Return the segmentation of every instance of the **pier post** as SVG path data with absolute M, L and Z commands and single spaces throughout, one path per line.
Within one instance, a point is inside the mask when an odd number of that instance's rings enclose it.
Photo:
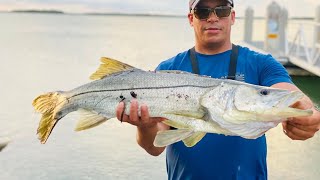
M 286 33 L 288 22 L 288 12 L 286 8 L 283 8 L 280 15 L 280 19 L 279 34 L 279 50 L 280 50 L 282 54 L 280 55 L 287 54 L 288 49 L 287 38 L 287 33 Z
M 320 49 L 320 5 L 316 7 L 316 11 L 315 22 L 316 24 L 314 30 L 314 42 L 313 51 L 312 55 L 315 59 L 314 65 L 318 67 L 319 69 L 320 67 L 320 51 L 319 53 Z
M 287 10 L 283 10 L 280 6 L 280 5 L 273 1 L 267 8 L 266 31 L 265 41 L 264 46 L 264 50 L 274 55 L 283 55 L 285 52 L 286 46 L 286 30 L 288 18 L 288 14 Z
M 320 45 L 320 4 L 319 6 L 317 6 L 316 10 L 315 23 L 316 23 L 315 30 L 315 34 L 314 32 L 315 38 L 315 45 L 316 43 L 319 47 Z
M 250 7 L 248 7 L 245 12 L 245 19 L 244 26 L 245 24 L 244 31 L 245 29 L 244 34 L 244 41 L 249 43 L 252 42 L 253 23 L 254 15 L 254 10 Z

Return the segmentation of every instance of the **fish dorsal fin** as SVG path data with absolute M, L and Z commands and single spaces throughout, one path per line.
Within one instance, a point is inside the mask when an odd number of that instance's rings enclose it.
M 93 111 L 82 109 L 80 109 L 79 112 L 81 117 L 75 129 L 75 131 L 80 131 L 92 128 L 97 126 L 108 120 L 109 119 Z
M 105 57 L 103 57 L 100 59 L 102 63 L 101 64 L 97 71 L 90 76 L 90 79 L 93 80 L 97 80 L 102 79 L 107 76 L 124 71 L 135 69 L 135 67 L 131 66 L 120 61 Z

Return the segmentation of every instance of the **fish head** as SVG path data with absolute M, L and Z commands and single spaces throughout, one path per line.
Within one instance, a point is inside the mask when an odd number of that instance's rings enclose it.
M 299 91 L 292 91 L 281 89 L 259 86 L 255 86 L 241 85 L 234 89 L 236 90 L 234 92 L 233 104 L 237 111 L 239 111 L 253 114 L 257 117 L 266 118 L 270 118 L 274 120 L 278 119 L 279 120 L 283 118 L 303 116 L 308 116 L 312 114 L 312 110 L 303 110 L 289 107 L 301 99 L 305 95 Z

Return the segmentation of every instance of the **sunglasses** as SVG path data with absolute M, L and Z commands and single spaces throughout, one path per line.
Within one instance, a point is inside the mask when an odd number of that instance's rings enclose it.
M 217 6 L 219 7 L 211 8 L 195 8 L 193 11 L 194 14 L 197 19 L 202 20 L 207 20 L 210 16 L 213 11 L 214 13 L 218 18 L 222 18 L 227 17 L 231 14 L 232 7 L 228 6 Z

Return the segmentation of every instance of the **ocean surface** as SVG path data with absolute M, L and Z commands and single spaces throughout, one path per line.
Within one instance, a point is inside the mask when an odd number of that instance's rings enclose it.
M 165 153 L 157 157 L 150 156 L 141 148 L 137 144 L 135 140 L 135 128 L 125 123 L 121 123 L 114 119 L 96 128 L 82 132 L 73 132 L 78 116 L 75 112 L 70 114 L 58 123 L 48 141 L 45 145 L 40 144 L 35 133 L 41 116 L 35 113 L 31 104 L 33 99 L 40 94 L 50 91 L 63 90 L 68 90 L 85 83 L 89 82 L 89 76 L 96 70 L 100 63 L 98 59 L 102 56 L 111 57 L 145 70 L 153 70 L 161 61 L 189 48 L 193 45 L 193 33 L 186 18 L 178 17 L 109 16 L 65 15 L 14 13 L 0 13 L 0 137 L 0 141 L 9 137 L 12 141 L 0 154 L 0 179 L 13 180 L 63 180 L 76 179 L 80 180 L 95 179 L 118 179 L 161 180 L 166 179 Z M 302 179 L 311 180 L 320 179 L 320 140 L 319 133 L 312 139 L 305 141 L 292 141 L 282 133 L 282 128 L 278 126 L 267 133 L 268 147 L 268 160 L 269 180 L 298 180 Z M 316 103 L 320 103 L 320 77 L 293 77 L 294 82 L 311 97 Z M 241 41 L 243 37 L 243 20 L 238 19 L 233 28 L 232 41 Z M 255 22 L 254 38 L 263 40 L 265 27 L 263 19 Z M 290 28 L 290 36 L 293 37 L 295 32 Z

